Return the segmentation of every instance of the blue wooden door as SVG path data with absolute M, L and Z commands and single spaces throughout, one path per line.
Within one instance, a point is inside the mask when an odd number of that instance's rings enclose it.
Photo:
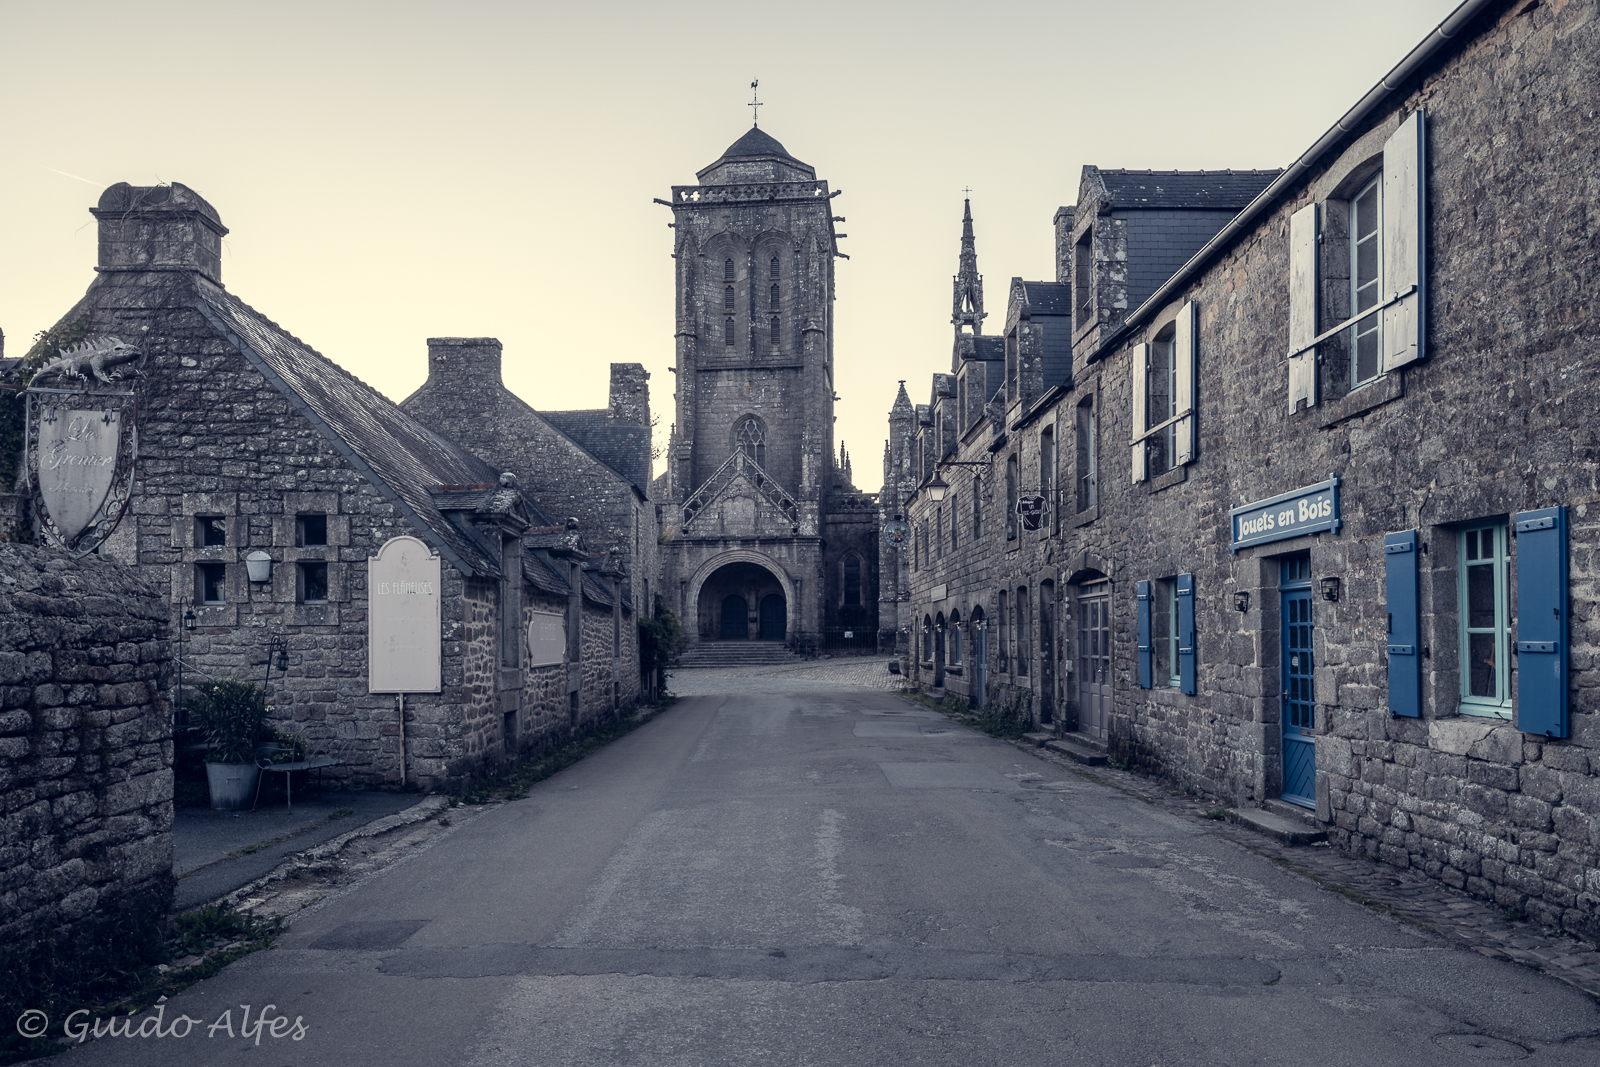
M 1301 560 L 1285 561 L 1281 609 L 1283 800 L 1315 808 L 1315 714 L 1312 600 L 1307 567 Z M 1291 574 L 1306 575 L 1302 578 L 1290 578 Z

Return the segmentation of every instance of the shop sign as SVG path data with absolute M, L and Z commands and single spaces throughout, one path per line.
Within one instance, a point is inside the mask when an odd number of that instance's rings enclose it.
M 1236 552 L 1242 548 L 1327 531 L 1337 531 L 1341 526 L 1338 490 L 1340 479 L 1335 475 L 1328 480 L 1264 500 L 1243 505 L 1230 511 L 1231 535 L 1231 551 Z

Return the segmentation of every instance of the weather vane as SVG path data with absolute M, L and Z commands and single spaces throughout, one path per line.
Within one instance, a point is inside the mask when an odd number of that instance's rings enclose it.
M 758 117 L 759 113 L 756 109 L 763 105 L 758 101 L 758 93 L 759 79 L 754 79 L 751 84 L 752 94 L 752 101 L 748 106 L 752 107 L 753 126 L 759 126 Z

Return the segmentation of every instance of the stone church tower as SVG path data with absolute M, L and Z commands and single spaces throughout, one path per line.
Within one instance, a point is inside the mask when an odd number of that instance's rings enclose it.
M 697 175 L 700 184 L 673 187 L 676 324 L 676 416 L 663 479 L 663 591 L 677 591 L 675 609 L 698 642 L 780 640 L 798 651 L 876 642 L 876 508 L 874 498 L 851 487 L 844 452 L 834 447 L 833 277 L 837 245 L 829 186 L 774 138 L 754 127 Z

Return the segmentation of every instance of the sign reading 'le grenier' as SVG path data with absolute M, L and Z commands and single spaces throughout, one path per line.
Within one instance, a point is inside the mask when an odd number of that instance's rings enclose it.
M 1231 534 L 1231 550 L 1236 552 L 1245 547 L 1297 537 L 1313 533 L 1338 530 L 1341 525 L 1338 494 L 1339 478 L 1332 475 L 1329 480 L 1230 510 Z

